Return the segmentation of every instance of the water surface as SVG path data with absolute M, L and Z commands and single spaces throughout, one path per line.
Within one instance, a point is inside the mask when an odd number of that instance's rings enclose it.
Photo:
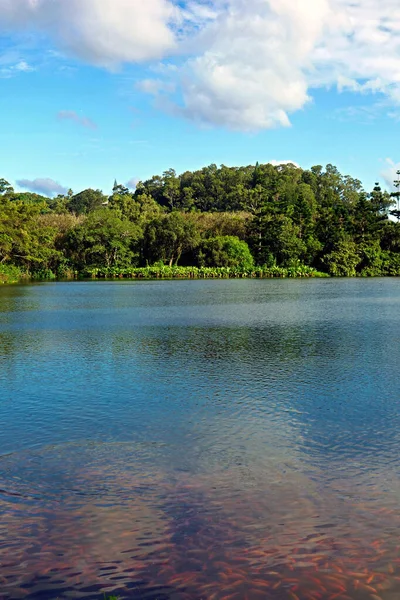
M 366 280 L 267 280 L 55 283 L 0 287 L 0 580 L 0 599 L 99 598 L 105 592 L 132 599 L 167 600 L 232 600 L 264 598 L 274 600 L 392 600 L 400 598 L 400 419 L 398 366 L 400 362 L 400 282 L 396 279 Z

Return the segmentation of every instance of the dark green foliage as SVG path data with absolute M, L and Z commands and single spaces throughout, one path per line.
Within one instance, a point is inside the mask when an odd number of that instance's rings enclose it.
M 272 255 L 278 265 L 288 266 L 294 262 L 298 262 L 306 252 L 307 247 L 301 236 L 301 229 L 288 216 L 281 214 L 275 215 L 271 214 L 267 214 L 261 222 L 261 251 L 259 254 L 259 262 L 264 263 L 269 263 Z
M 75 195 L 74 195 L 68 200 L 67 205 L 68 210 L 78 215 L 83 214 L 87 214 L 108 203 L 107 197 L 99 190 L 87 189 Z
M 391 197 L 394 198 L 395 207 L 391 211 L 391 215 L 395 217 L 397 220 L 397 222 L 399 222 L 400 216 L 400 170 L 395 173 L 397 174 L 397 178 L 393 183 L 393 184 L 396 189 L 396 191 L 391 194 Z
M 118 193 L 111 196 L 109 200 L 109 207 L 116 212 L 123 218 L 126 218 L 135 223 L 142 225 L 153 219 L 164 212 L 160 206 L 152 197 L 145 193 L 138 194 L 134 197 L 130 194 L 122 194 Z
M 16 193 L 15 191 L 11 193 L 7 194 L 8 199 L 25 203 L 26 204 L 41 204 L 44 210 L 47 210 L 46 205 L 51 205 L 51 200 L 41 195 L 35 193 L 27 192 Z
M 356 269 L 361 261 L 361 257 L 355 242 L 350 240 L 341 240 L 334 248 L 331 253 L 325 255 L 323 261 L 327 268 L 330 275 L 335 276 L 355 276 L 357 272 Z
M 332 276 L 361 276 L 400 275 L 400 210 L 397 204 L 400 199 L 400 182 L 395 182 L 396 193 L 388 194 L 377 185 L 367 194 L 358 179 L 341 175 L 334 165 L 316 166 L 306 170 L 291 165 L 258 164 L 239 167 L 210 165 L 199 170 L 178 175 L 172 168 L 137 185 L 134 192 L 115 181 L 111 195 L 107 197 L 99 190 L 87 189 L 75 194 L 71 191 L 52 199 L 27 192 L 19 193 L 4 179 L 0 179 L 0 264 L 4 271 L 14 266 L 33 277 L 70 277 L 80 273 L 101 273 L 105 276 L 149 276 L 167 276 L 165 269 L 174 269 L 172 276 L 234 276 L 274 276 L 293 276 L 321 270 Z
M 175 211 L 169 214 L 157 217 L 148 223 L 145 229 L 144 240 L 144 252 L 150 263 L 161 261 L 171 266 L 178 263 L 182 255 L 197 247 L 200 241 L 200 235 L 194 223 L 190 220 L 186 218 L 184 214 Z
M 4 195 L 2 196 L 8 195 L 13 193 L 14 191 L 13 187 L 9 184 L 10 183 L 3 178 L 0 178 L 0 195 Z
M 156 266 L 137 268 L 89 268 L 82 272 L 82 276 L 95 278 L 160 279 L 182 279 L 213 278 L 294 278 L 303 277 L 307 278 L 320 277 L 330 277 L 325 273 L 316 271 L 310 267 L 300 265 L 287 268 L 281 267 L 255 267 L 248 269 L 241 267 L 232 268 L 228 267 L 192 267 L 169 266 L 162 265 Z
M 21 269 L 17 267 L 12 265 L 8 265 L 0 264 L 0 284 L 7 283 L 16 283 L 26 277 L 26 275 Z
M 25 271 L 34 272 L 38 269 L 50 269 L 56 265 L 60 255 L 59 251 L 55 247 L 56 230 L 41 221 L 41 215 L 46 205 L 25 203 L 18 201 L 13 201 L 4 196 L 0 197 L 0 264 L 10 264 L 18 267 Z
M 212 238 L 206 239 L 199 245 L 198 261 L 201 266 L 218 267 L 240 267 L 246 270 L 252 270 L 254 267 L 254 262 L 247 243 L 234 236 L 220 236 Z
M 138 261 L 138 243 L 140 239 L 140 229 L 129 220 L 120 218 L 116 213 L 106 208 L 101 208 L 91 213 L 83 223 L 72 229 L 65 235 L 64 242 L 66 253 L 69 257 L 74 268 L 81 271 L 87 267 L 125 267 L 129 265 L 136 265 Z

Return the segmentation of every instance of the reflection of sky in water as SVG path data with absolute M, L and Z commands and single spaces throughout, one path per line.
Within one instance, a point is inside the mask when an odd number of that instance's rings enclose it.
M 367 281 L 291 282 L 252 281 L 122 284 L 75 284 L 12 288 L 11 299 L 3 288 L 0 302 L 8 311 L 15 303 L 18 309 L 2 314 L 1 348 L 4 395 L 0 415 L 7 429 L 2 434 L 2 448 L 8 452 L 38 444 L 80 439 L 162 439 L 171 446 L 182 447 L 194 435 L 199 453 L 214 444 L 213 433 L 218 432 L 217 446 L 237 447 L 243 455 L 251 440 L 270 441 L 288 447 L 298 443 L 308 459 L 324 455 L 322 460 L 354 457 L 378 452 L 389 453 L 397 442 L 398 420 L 397 371 L 399 352 L 398 310 L 400 297 L 395 280 Z M 21 422 L 27 420 L 21 440 Z
M 172 543 L 175 562 L 164 571 L 142 574 L 142 565 L 135 564 L 137 578 L 164 580 L 170 592 L 177 571 L 184 571 L 185 548 L 192 543 L 194 569 L 197 545 L 204 549 L 201 561 L 219 561 L 209 557 L 205 548 L 219 537 L 229 549 L 253 547 L 243 570 L 250 571 L 263 554 L 272 564 L 295 553 L 297 565 L 311 565 L 318 554 L 314 545 L 297 556 L 296 543 L 319 532 L 322 556 L 350 557 L 358 551 L 360 563 L 373 542 L 379 564 L 382 543 L 392 553 L 400 525 L 393 516 L 399 494 L 399 398 L 398 389 L 400 290 L 397 280 L 371 280 L 287 281 L 245 281 L 81 283 L 5 287 L 0 289 L 0 421 L 0 453 L 6 455 L 0 462 L 0 495 L 8 518 L 0 529 L 0 548 L 7 549 L 15 530 L 14 551 L 30 563 L 29 571 L 43 568 L 43 555 L 37 564 L 24 556 L 34 537 L 50 537 L 49 567 L 54 563 L 59 535 L 64 527 L 71 547 L 67 560 L 74 563 L 81 532 L 95 583 L 100 586 L 94 562 L 111 564 L 113 554 L 124 557 L 129 544 L 137 562 L 139 549 Z M 356 600 L 370 597 L 359 586 L 350 595 Z M 144 565 L 167 560 L 151 553 Z M 336 551 L 328 541 L 330 530 L 335 532 Z M 376 594 L 391 600 L 389 587 Z M 271 592 L 273 598 L 290 598 L 291 587 L 287 596 Z M 353 537 L 355 550 L 345 545 Z M 24 544 L 20 525 L 25 520 Z M 218 576 L 211 569 L 207 578 Z

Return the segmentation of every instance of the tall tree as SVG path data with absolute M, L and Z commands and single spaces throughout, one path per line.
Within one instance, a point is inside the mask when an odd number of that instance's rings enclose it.
M 8 195 L 13 193 L 14 191 L 14 189 L 8 181 L 3 178 L 1 178 L 0 181 L 0 195 Z
M 156 262 L 160 260 L 171 266 L 174 264 L 177 265 L 182 255 L 197 247 L 200 241 L 200 237 L 199 232 L 194 223 L 179 212 L 175 211 L 172 213 L 158 217 L 153 220 L 146 226 L 145 233 L 145 252 L 150 262 Z
M 89 267 L 127 267 L 138 263 L 139 250 L 138 250 L 141 233 L 141 229 L 126 219 L 122 219 L 113 211 L 106 208 L 101 208 L 91 213 L 81 224 L 67 232 L 65 239 L 65 246 L 75 268 L 82 269 Z
M 399 223 L 400 217 L 400 170 L 397 171 L 396 172 L 397 178 L 393 183 L 394 187 L 397 188 L 395 192 L 391 193 L 391 197 L 395 199 L 396 207 L 390 211 L 390 214 L 396 218 Z
M 96 190 L 89 188 L 78 193 L 70 198 L 67 205 L 70 212 L 73 212 L 78 215 L 83 214 L 87 214 L 91 212 L 100 207 L 108 202 L 108 198 L 103 194 L 101 190 Z

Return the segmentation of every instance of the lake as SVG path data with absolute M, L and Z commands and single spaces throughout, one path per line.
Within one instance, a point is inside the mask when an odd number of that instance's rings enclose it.
M 104 593 L 140 600 L 396 600 L 400 597 L 400 281 L 396 279 L 335 279 L 329 280 L 254 280 L 43 283 L 0 287 L 0 583 L 0 599 L 101 598 Z

